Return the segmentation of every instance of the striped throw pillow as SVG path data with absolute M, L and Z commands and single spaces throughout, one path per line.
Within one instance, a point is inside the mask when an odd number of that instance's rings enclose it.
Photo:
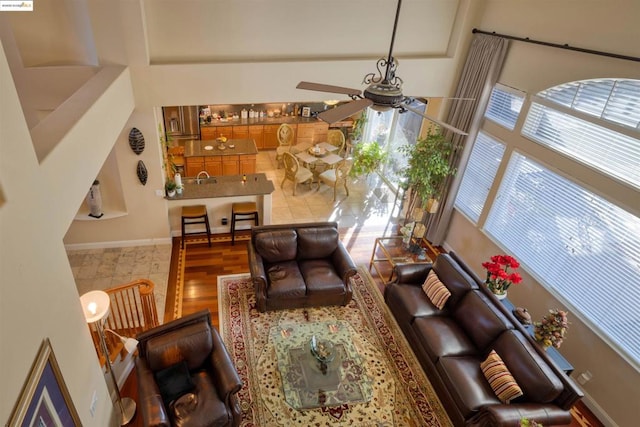
M 436 273 L 432 269 L 428 275 L 422 287 L 427 296 L 434 306 L 441 310 L 444 306 L 451 294 L 444 284 L 440 281 Z
M 512 400 L 523 395 L 523 392 L 498 354 L 493 350 L 492 350 L 485 361 L 481 363 L 481 369 L 483 373 L 497 397 L 504 403 L 508 403 Z

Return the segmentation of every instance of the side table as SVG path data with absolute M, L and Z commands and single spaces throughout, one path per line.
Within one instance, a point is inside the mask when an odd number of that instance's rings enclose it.
M 429 259 L 420 244 L 413 240 L 408 244 L 403 243 L 403 236 L 393 236 L 391 237 L 384 237 L 376 238 L 370 260 L 369 269 L 374 269 L 385 285 L 391 282 L 395 274 L 395 266 L 400 263 L 428 262 Z M 388 264 L 391 270 L 385 280 L 385 272 L 380 268 L 382 264 Z
M 558 367 L 568 375 L 569 375 L 573 372 L 574 368 L 562 355 L 555 347 L 548 347 L 546 350 L 547 355 L 555 362 Z M 500 300 L 504 306 L 511 312 L 516 308 L 514 304 L 507 298 Z M 532 337 L 534 333 L 533 325 L 522 325 Z

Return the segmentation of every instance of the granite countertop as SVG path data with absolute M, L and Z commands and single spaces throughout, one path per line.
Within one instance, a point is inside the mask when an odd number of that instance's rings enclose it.
M 254 155 L 258 153 L 254 139 L 229 139 L 223 144 L 225 148 L 224 150 L 219 150 L 220 143 L 215 140 L 190 140 L 184 141 L 184 157 L 205 156 Z M 207 149 L 204 147 L 212 147 L 211 149 Z
M 229 119 L 226 121 L 214 120 L 210 123 L 200 123 L 201 128 L 213 127 L 247 125 L 259 125 L 280 124 L 284 123 L 293 124 L 316 123 L 322 123 L 322 121 L 314 117 L 288 116 L 277 117 L 269 118 L 270 117 L 241 119 L 235 120 Z
M 247 181 L 243 183 L 241 175 L 219 176 L 211 177 L 207 179 L 202 179 L 202 184 L 196 184 L 194 178 L 183 178 L 183 193 L 170 198 L 164 197 L 169 201 L 173 200 L 198 199 L 228 197 L 271 194 L 275 189 L 273 182 L 267 179 L 264 173 L 247 174 Z

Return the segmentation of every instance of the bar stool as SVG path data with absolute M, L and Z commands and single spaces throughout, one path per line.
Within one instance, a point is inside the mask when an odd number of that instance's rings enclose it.
M 211 235 L 210 228 L 206 206 L 204 205 L 193 205 L 189 206 L 183 206 L 181 216 L 181 247 L 184 248 L 185 235 L 202 234 L 206 233 L 201 231 L 186 233 L 186 225 L 205 224 L 209 247 L 211 247 Z
M 259 224 L 259 214 L 257 208 L 256 202 L 238 202 L 232 204 L 231 232 L 232 240 L 232 245 L 236 244 L 235 243 L 235 229 L 237 221 L 248 221 L 253 220 L 256 226 L 260 225 Z

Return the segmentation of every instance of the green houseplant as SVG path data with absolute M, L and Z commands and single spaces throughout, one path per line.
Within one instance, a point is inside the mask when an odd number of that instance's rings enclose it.
M 385 162 L 387 158 L 387 154 L 377 142 L 373 141 L 365 143 L 361 142 L 356 144 L 353 148 L 353 165 L 351 171 L 351 175 L 354 176 L 368 175 L 377 169 L 381 164 Z
M 424 137 L 417 140 L 415 144 L 408 144 L 400 147 L 400 151 L 408 157 L 408 164 L 403 173 L 407 187 L 411 189 L 410 209 L 414 208 L 418 203 L 428 209 L 429 203 L 437 202 L 444 188 L 444 184 L 448 176 L 455 175 L 455 169 L 451 167 L 449 160 L 453 149 L 452 144 L 441 132 L 431 132 Z
M 168 197 L 172 197 L 175 196 L 177 185 L 173 178 L 168 178 L 165 183 L 165 188 Z

